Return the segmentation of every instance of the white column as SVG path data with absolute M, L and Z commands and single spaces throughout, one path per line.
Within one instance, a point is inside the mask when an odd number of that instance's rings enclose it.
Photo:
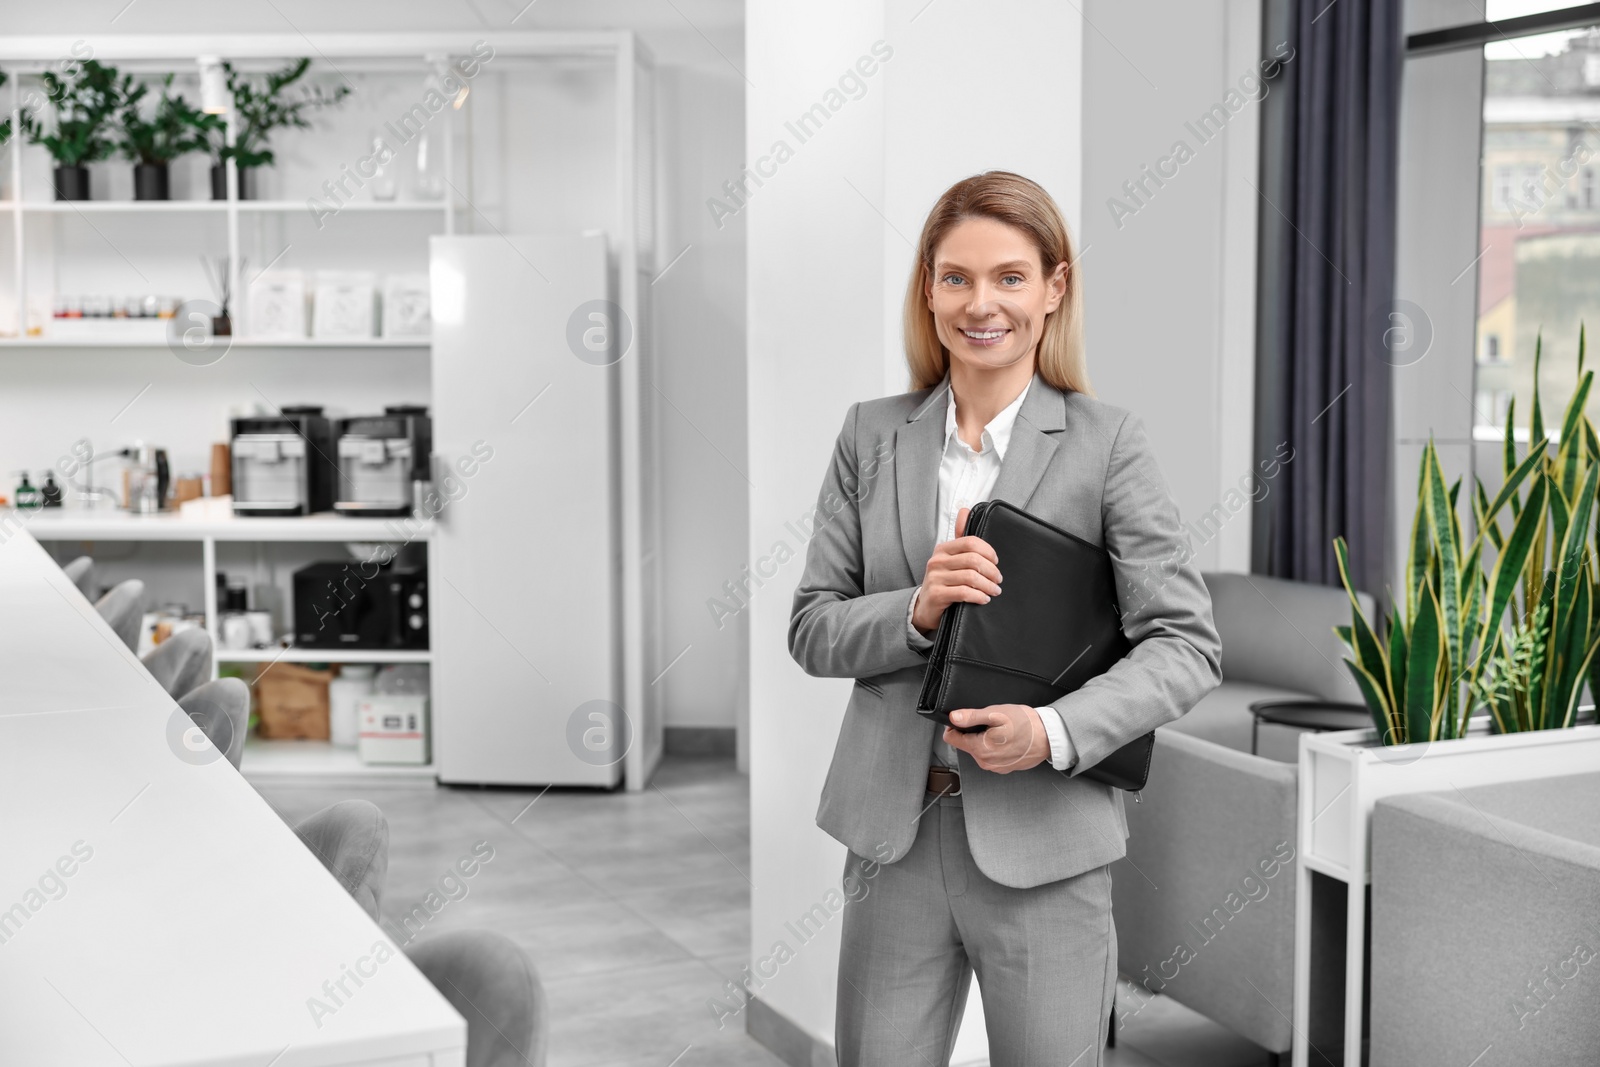
M 907 377 L 900 340 L 900 306 L 921 224 L 937 196 L 955 180 L 988 169 L 1014 169 L 1046 186 L 1076 229 L 1080 197 L 1081 29 L 1074 5 L 1037 0 L 1000 6 L 964 0 L 826 0 L 808 5 L 746 4 L 747 163 L 760 171 L 744 208 L 748 224 L 750 556 L 753 566 L 784 541 L 795 555 L 753 592 L 750 610 L 753 950 L 760 961 L 782 940 L 794 954 L 757 992 L 764 1002 L 817 1040 L 832 1045 L 839 916 L 804 945 L 785 927 L 839 885 L 845 850 L 815 827 L 814 814 L 849 690 L 849 681 L 808 678 L 788 655 L 786 637 L 793 589 L 803 568 L 805 546 L 785 524 L 812 509 L 835 438 L 851 402 L 906 391 Z M 986 1054 L 981 1027 L 970 1011 L 955 1062 L 968 1062 Z M 802 139 L 793 126 L 818 103 L 829 114 Z M 857 85 L 840 77 L 866 68 Z

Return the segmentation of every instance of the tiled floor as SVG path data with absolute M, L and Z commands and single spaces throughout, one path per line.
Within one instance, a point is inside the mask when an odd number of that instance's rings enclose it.
M 635 794 L 571 790 L 385 789 L 324 791 L 282 787 L 260 789 L 267 801 L 291 823 L 337 800 L 363 796 L 382 807 L 390 826 L 389 870 L 382 908 L 385 924 L 398 941 L 406 936 L 399 922 L 432 891 L 447 902 L 413 935 L 419 941 L 446 929 L 482 927 L 501 931 L 529 950 L 547 991 L 551 1009 L 549 1067 L 709 1067 L 713 1065 L 780 1065 L 780 1061 L 732 1025 L 720 1031 L 707 1005 L 746 961 L 749 930 L 749 809 L 747 780 L 726 760 L 675 757 L 664 762 L 649 789 Z M 1266 1062 L 1258 1049 L 1165 998 L 1156 998 L 1131 1019 L 1104 1061 L 1112 1067 L 1255 1067 Z M 494 850 L 471 879 L 448 880 L 456 861 L 471 854 L 479 841 Z

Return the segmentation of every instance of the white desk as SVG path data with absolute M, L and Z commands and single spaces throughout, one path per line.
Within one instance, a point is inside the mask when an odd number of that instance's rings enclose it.
M 25 531 L 0 541 L 0 1062 L 31 1067 L 155 1067 L 208 1064 L 223 1067 L 460 1067 L 465 1061 L 465 1022 L 224 758 L 180 758 L 178 709 Z M 315 1017 L 311 997 L 332 1009 Z

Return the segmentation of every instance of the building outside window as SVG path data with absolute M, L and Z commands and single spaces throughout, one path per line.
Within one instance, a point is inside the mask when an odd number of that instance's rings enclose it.
M 1532 399 L 1534 346 L 1541 337 L 1540 392 L 1546 425 L 1554 437 L 1575 385 L 1579 324 L 1600 328 L 1600 225 L 1596 167 L 1600 165 L 1600 100 L 1594 81 L 1600 69 L 1600 28 L 1591 27 L 1490 42 L 1484 46 L 1482 173 L 1494 176 L 1481 205 L 1478 280 L 1474 439 L 1493 442 L 1503 435 L 1506 403 L 1515 395 L 1518 440 L 1522 440 Z M 1508 4 L 1498 14 L 1490 3 L 1490 19 L 1523 15 L 1525 5 Z M 1501 471 L 1478 470 L 1486 486 L 1499 484 Z M 1588 400 L 1589 415 L 1600 420 L 1600 390 Z

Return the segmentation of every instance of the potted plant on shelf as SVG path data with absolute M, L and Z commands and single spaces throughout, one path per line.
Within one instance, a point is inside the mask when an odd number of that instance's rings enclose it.
M 212 136 L 209 140 L 214 162 L 211 171 L 212 199 L 227 199 L 225 163 L 232 158 L 239 173 L 239 197 L 248 200 L 254 193 L 253 180 L 247 181 L 257 168 L 272 164 L 276 159 L 267 141 L 274 131 L 289 127 L 308 129 L 312 124 L 306 113 L 337 105 L 350 91 L 349 85 L 341 85 L 330 91 L 314 85 L 297 84 L 309 68 L 310 58 L 303 57 L 257 80 L 248 79 L 227 62 L 223 63 L 228 88 L 233 100 L 234 136 L 231 145 L 225 136 Z
M 21 116 L 21 124 L 31 143 L 44 146 L 55 160 L 54 183 L 57 200 L 89 200 L 90 196 L 88 164 L 106 158 L 113 150 L 110 123 L 125 100 L 144 91 L 135 85 L 131 76 L 119 77 L 116 69 L 88 58 L 69 78 L 48 70 L 41 75 L 48 98 L 54 103 L 55 123 L 54 132 L 48 132 L 36 116 L 26 113 Z
M 9 143 L 13 132 L 13 125 L 12 118 L 9 113 L 0 122 L 0 148 Z M 9 79 L 9 75 L 0 70 L 0 87 L 4 86 Z
M 126 158 L 134 161 L 134 187 L 136 200 L 169 200 L 171 161 L 189 152 L 206 148 L 208 133 L 221 130 L 224 124 L 219 116 L 208 114 L 189 104 L 185 99 L 170 92 L 173 75 L 168 73 L 161 83 L 161 95 L 150 118 L 144 117 L 139 107 L 145 85 L 124 101 L 121 111 L 121 138 L 118 146 Z

